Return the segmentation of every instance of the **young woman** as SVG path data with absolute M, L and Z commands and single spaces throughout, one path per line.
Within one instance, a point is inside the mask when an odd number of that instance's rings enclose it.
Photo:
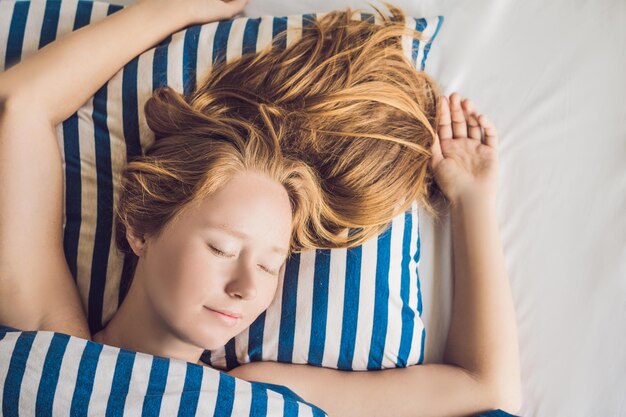
M 319 85 L 338 88 L 299 111 L 283 112 L 295 91 L 275 89 L 277 94 L 246 108 L 250 98 L 237 92 L 220 103 L 200 93 L 188 101 L 167 90 L 154 97 L 151 127 L 158 138 L 148 155 L 128 165 L 116 223 L 121 248 L 130 250 L 137 261 L 126 299 L 106 328 L 93 336 L 96 341 L 149 353 L 197 362 L 202 349 L 220 346 L 254 320 L 271 301 L 276 285 L 274 276 L 290 251 L 310 247 L 337 247 L 361 243 L 342 234 L 346 227 L 362 227 L 361 240 L 368 238 L 416 197 L 425 197 L 427 167 L 451 204 L 455 260 L 455 293 L 452 322 L 443 363 L 374 372 L 344 372 L 301 365 L 254 363 L 235 368 L 230 374 L 247 379 L 284 384 L 334 416 L 363 416 L 464 415 L 495 408 L 516 412 L 520 400 L 517 343 L 514 313 L 496 222 L 498 139 L 494 128 L 484 116 L 478 116 L 471 102 L 453 94 L 449 100 L 430 97 L 435 89 L 409 78 L 387 79 L 389 85 L 401 86 L 397 96 L 386 96 L 389 90 L 352 89 L 347 99 L 339 68 L 336 78 Z M 0 214 L 0 322 L 16 328 L 52 330 L 91 339 L 77 292 L 64 259 L 62 244 L 62 176 L 54 127 L 74 112 L 125 63 L 171 33 L 193 24 L 228 18 L 242 10 L 246 1 L 143 0 L 101 21 L 65 36 L 1 75 L 2 118 L 0 122 L 0 187 L 3 191 Z M 353 106 L 358 92 L 403 109 L 400 128 L 388 121 L 386 135 L 370 134 L 370 147 L 346 149 L 342 142 L 324 143 L 325 123 L 341 134 L 369 137 L 367 128 L 380 129 L 378 108 L 369 100 L 361 107 Z M 411 127 L 405 114 L 412 114 L 422 133 L 429 132 L 435 140 L 411 143 L 406 137 Z M 185 143 L 206 151 L 192 165 L 178 144 Z M 307 67 L 296 67 L 284 77 L 296 76 L 306 86 Z M 399 186 L 382 201 L 372 189 Z M 335 64 L 345 56 L 339 38 L 335 41 Z M 430 132 L 439 102 L 438 135 Z M 410 153 L 398 145 L 411 149 L 416 170 L 406 170 Z M 373 119 L 376 125 L 350 125 L 347 116 L 360 122 Z M 289 52 L 307 59 L 306 44 Z M 222 109 L 212 119 L 205 103 Z M 227 78 L 229 71 L 208 74 L 217 80 Z M 244 215 L 251 206 L 259 213 L 254 219 Z M 227 110 L 229 104 L 241 111 L 238 118 Z M 400 89 L 419 86 L 412 96 Z M 175 189 L 182 195 L 164 198 Z M 383 153 L 368 157 L 371 148 Z M 349 71 L 346 82 L 359 75 Z M 338 104 L 351 112 L 336 112 Z M 91 46 L 96 43 L 104 46 L 95 52 Z M 311 120 L 323 126 L 312 130 Z M 18 262 L 26 252 L 30 261 Z M 153 198 L 143 207 L 145 196 Z

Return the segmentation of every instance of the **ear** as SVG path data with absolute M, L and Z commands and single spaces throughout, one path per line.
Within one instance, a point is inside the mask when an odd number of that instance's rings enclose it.
M 126 237 L 129 244 L 136 256 L 141 257 L 144 251 L 146 246 L 146 242 L 144 236 L 138 236 L 132 228 L 127 227 L 126 232 Z

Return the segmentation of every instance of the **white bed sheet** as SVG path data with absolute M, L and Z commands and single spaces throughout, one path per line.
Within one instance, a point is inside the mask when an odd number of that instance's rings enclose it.
M 498 220 L 516 309 L 520 343 L 523 386 L 523 406 L 518 414 L 529 417 L 626 416 L 626 2 L 622 0 L 527 0 L 523 1 L 489 0 L 395 0 L 396 4 L 415 16 L 442 14 L 446 18 L 427 61 L 427 71 L 438 80 L 446 94 L 456 91 L 474 100 L 480 110 L 494 121 L 501 135 L 501 166 Z M 422 251 L 421 276 L 424 294 L 424 318 L 427 333 L 425 362 L 440 362 L 449 326 L 452 290 L 452 258 L 449 222 L 436 227 L 425 214 L 422 223 Z M 368 8 L 366 1 L 332 0 L 301 0 L 295 3 L 278 0 L 251 0 L 244 14 L 255 17 L 265 14 L 283 15 L 326 11 L 345 6 Z

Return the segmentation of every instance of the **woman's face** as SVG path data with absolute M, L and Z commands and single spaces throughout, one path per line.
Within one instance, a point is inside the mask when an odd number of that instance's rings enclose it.
M 288 194 L 282 185 L 259 173 L 242 173 L 234 177 L 215 193 L 172 223 L 168 224 L 156 239 L 148 238 L 140 260 L 147 301 L 168 331 L 182 341 L 204 349 L 216 349 L 248 327 L 269 305 L 274 297 L 281 270 L 285 262 L 290 241 L 292 214 Z

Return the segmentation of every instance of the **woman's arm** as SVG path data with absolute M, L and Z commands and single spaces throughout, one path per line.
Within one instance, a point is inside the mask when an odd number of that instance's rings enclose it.
M 364 416 L 463 416 L 497 408 L 516 413 L 521 401 L 516 324 L 513 306 L 496 219 L 495 179 L 497 156 L 495 131 L 485 119 L 481 118 L 490 137 L 486 143 L 493 145 L 494 151 L 480 149 L 480 131 L 476 143 L 476 131 L 470 127 L 470 137 L 461 129 L 449 130 L 450 112 L 443 107 L 439 131 L 445 155 L 451 159 L 462 154 L 470 166 L 465 168 L 477 176 L 470 184 L 460 171 L 445 167 L 438 170 L 438 181 L 452 203 L 451 213 L 455 274 L 455 288 L 451 327 L 447 340 L 443 364 L 427 364 L 405 368 L 368 372 L 346 372 L 303 365 L 289 365 L 268 362 L 254 363 L 233 369 L 230 374 L 248 379 L 286 385 L 307 400 L 321 407 L 332 417 Z M 457 97 L 452 97 L 452 120 L 457 124 L 466 122 Z M 444 157 L 434 151 L 434 159 Z
M 517 342 L 511 298 L 507 278 L 500 268 L 502 257 L 497 228 L 494 204 L 477 195 L 460 199 L 452 209 L 452 216 L 455 269 L 455 290 L 451 328 L 446 344 L 445 364 L 427 364 L 388 370 L 364 372 L 347 372 L 309 366 L 262 362 L 254 363 L 233 369 L 230 374 L 241 378 L 285 385 L 327 412 L 330 417 L 365 417 L 392 416 L 396 417 L 465 416 L 497 408 L 513 413 L 519 408 L 519 395 L 517 391 Z
M 63 176 L 60 152 L 56 139 L 55 126 L 71 115 L 128 61 L 172 33 L 188 25 L 230 17 L 242 10 L 247 0 L 237 0 L 227 3 L 217 0 L 143 0 L 100 21 L 63 36 L 0 75 L 0 189 L 2 193 L 0 201 L 0 323 L 25 330 L 53 330 L 88 339 L 90 335 L 78 293 L 65 260 L 62 244 L 62 216 Z
M 56 126 L 72 114 L 123 66 L 133 58 L 173 33 L 195 23 L 209 22 L 231 17 L 242 10 L 248 0 L 235 0 L 228 2 L 217 0 L 141 0 L 104 19 L 63 36 L 0 75 L 0 96 L 9 99 L 13 107 L 30 111 L 35 107 L 41 115 L 47 118 L 52 126 Z

